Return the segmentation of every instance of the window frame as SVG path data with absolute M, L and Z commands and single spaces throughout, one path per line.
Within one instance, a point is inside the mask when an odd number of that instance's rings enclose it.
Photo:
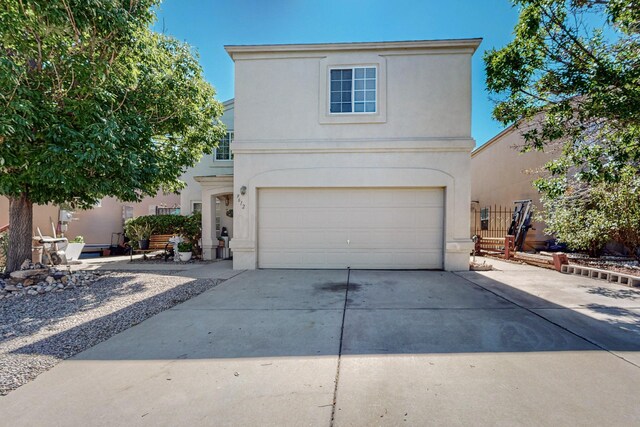
M 485 207 L 480 209 L 480 227 L 481 231 L 488 231 L 489 229 L 490 215 L 490 209 L 489 207 Z
M 379 114 L 379 84 L 378 84 L 380 72 L 378 64 L 356 65 L 340 65 L 336 64 L 328 67 L 327 83 L 328 85 L 328 113 L 332 116 L 359 115 L 374 115 Z M 351 98 L 350 102 L 351 106 L 351 111 L 345 112 L 331 112 L 331 106 L 332 102 L 331 95 L 333 91 L 331 89 L 332 80 L 331 76 L 332 72 L 338 70 L 342 71 L 351 70 Z M 368 69 L 373 69 L 375 74 L 373 78 L 374 82 L 374 111 L 363 111 L 361 112 L 355 111 L 355 106 L 356 102 L 355 97 L 356 88 L 355 80 L 364 80 L 365 87 L 363 91 L 365 98 L 362 102 L 365 109 L 366 109 L 366 104 L 372 102 L 366 100 L 366 94 L 371 90 L 367 90 L 366 86 L 366 82 L 372 80 L 366 76 Z M 356 69 L 363 69 L 365 74 L 364 79 L 356 79 Z
M 318 101 L 317 105 L 318 123 L 322 125 L 365 124 L 381 124 L 387 122 L 387 57 L 376 52 L 364 52 L 355 54 L 332 54 L 325 56 L 319 60 L 318 69 Z M 376 67 L 377 71 L 376 88 L 376 113 L 363 114 L 359 113 L 352 113 L 330 114 L 330 69 L 343 69 L 352 67 L 361 68 Z
M 215 148 L 213 158 L 215 163 L 216 162 L 224 162 L 233 161 L 233 154 L 231 150 L 231 143 L 233 142 L 234 136 L 234 132 L 233 130 L 229 130 L 225 133 L 225 137 L 222 139 L 227 138 L 228 140 L 228 158 L 220 159 L 218 159 L 218 151 L 219 145 Z M 219 144 L 222 142 L 224 141 L 220 141 Z

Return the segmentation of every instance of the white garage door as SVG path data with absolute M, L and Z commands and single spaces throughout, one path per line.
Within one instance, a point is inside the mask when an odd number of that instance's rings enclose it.
M 403 188 L 372 188 L 342 189 L 259 189 L 258 194 L 258 264 L 260 268 L 347 268 L 400 269 L 443 269 L 444 191 L 440 188 L 407 189 Z

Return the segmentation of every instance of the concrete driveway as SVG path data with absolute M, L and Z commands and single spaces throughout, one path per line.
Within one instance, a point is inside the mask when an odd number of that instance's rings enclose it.
M 534 268 L 497 263 L 501 271 L 452 273 L 421 271 L 388 272 L 374 271 L 254 271 L 241 273 L 210 291 L 162 313 L 61 364 L 0 400 L 3 425 L 235 425 L 311 426 L 350 425 L 636 425 L 640 419 L 640 291 Z

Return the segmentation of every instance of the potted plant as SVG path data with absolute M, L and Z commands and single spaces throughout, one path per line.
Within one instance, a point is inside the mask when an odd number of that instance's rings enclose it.
M 130 239 L 138 242 L 139 249 L 143 250 L 147 250 L 149 247 L 149 239 L 153 231 L 151 225 L 143 223 L 131 225 L 130 230 L 131 234 Z
M 69 241 L 65 249 L 65 253 L 67 260 L 78 260 L 83 249 L 85 244 L 83 236 L 76 236 L 73 240 Z
M 185 262 L 190 260 L 192 256 L 193 244 L 188 242 L 180 242 L 178 245 L 178 252 L 179 260 Z

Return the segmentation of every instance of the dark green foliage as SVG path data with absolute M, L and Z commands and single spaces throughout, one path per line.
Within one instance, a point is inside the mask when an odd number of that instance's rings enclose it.
M 599 254 L 604 246 L 611 240 L 618 242 L 624 246 L 630 255 L 640 257 L 640 177 L 625 175 L 619 183 L 599 183 L 585 188 L 581 191 L 554 198 L 543 197 L 543 202 L 545 209 L 541 219 L 546 222 L 546 232 L 554 235 L 573 249 L 587 251 L 590 255 L 595 256 Z
M 75 207 L 86 208 L 105 196 L 113 196 L 123 201 L 137 201 L 160 190 L 175 191 L 185 186 L 178 178 L 186 169 L 196 164 L 203 155 L 210 153 L 225 130 L 218 120 L 223 110 L 222 105 L 214 99 L 215 91 L 204 79 L 202 69 L 190 47 L 183 42 L 150 30 L 159 0 L 22 0 L 0 2 L 0 195 L 24 200 L 25 209 L 30 209 L 30 203 L 67 203 Z M 21 262 L 30 246 L 30 235 L 21 236 L 21 254 L 14 254 L 14 262 Z M 17 223 L 20 218 L 10 218 L 11 223 Z M 23 229 L 30 230 L 30 221 Z
M 557 159 L 545 165 L 549 175 L 534 182 L 545 201 L 545 216 L 551 231 L 575 247 L 593 251 L 609 238 L 622 239 L 624 234 L 612 232 L 618 215 L 615 209 L 603 209 L 606 197 L 613 200 L 618 196 L 637 203 L 637 185 L 633 193 L 618 194 L 614 190 L 635 180 L 640 174 L 640 0 L 511 0 L 520 10 L 520 17 L 514 32 L 515 39 L 502 49 L 488 51 L 485 55 L 488 88 L 497 98 L 493 116 L 506 125 L 513 124 L 518 127 L 525 140 L 524 150 L 555 150 L 558 154 Z M 632 224 L 639 219 L 629 218 Z
M 202 235 L 202 220 L 201 213 L 198 212 L 188 216 L 174 215 L 154 215 L 142 216 L 127 220 L 124 229 L 126 235 L 136 242 L 137 231 L 141 226 L 152 230 L 152 235 L 165 234 L 181 236 L 192 244 L 196 255 L 200 253 L 199 241 Z
M 180 242 L 178 245 L 178 251 L 181 252 L 191 252 L 193 249 L 193 244 L 188 242 Z
M 2 2 L 0 9 L 0 175 L 0 194 L 15 196 L 27 191 L 32 203 L 69 203 L 86 208 L 105 196 L 114 196 L 124 201 L 137 201 L 146 195 L 155 195 L 158 189 L 176 190 L 183 186 L 178 177 L 186 168 L 194 165 L 204 153 L 210 153 L 223 132 L 216 119 L 222 114 L 221 104 L 214 99 L 214 90 L 203 78 L 201 69 L 189 46 L 170 37 L 150 31 L 149 27 L 155 18 L 152 10 L 159 2 L 155 0 L 120 1 L 116 0 L 75 1 L 53 0 Z
M 134 235 L 133 229 L 140 225 L 148 226 L 152 230 L 152 234 L 162 234 L 181 235 L 181 231 L 190 217 L 178 215 L 149 215 L 147 216 L 142 216 L 127 220 L 124 229 L 125 234 L 128 236 Z
M 561 147 L 562 157 L 548 166 L 552 178 L 538 183 L 539 189 L 548 194 L 561 194 L 571 183 L 571 178 L 589 182 L 615 182 L 621 178 L 620 170 L 631 164 L 637 171 L 640 153 L 640 0 L 513 0 L 514 5 L 520 7 L 520 18 L 515 30 L 515 39 L 502 49 L 488 51 L 485 55 L 488 89 L 498 96 L 494 117 L 505 124 L 516 123 L 523 133 L 526 143 L 525 149 L 542 149 L 554 144 Z

